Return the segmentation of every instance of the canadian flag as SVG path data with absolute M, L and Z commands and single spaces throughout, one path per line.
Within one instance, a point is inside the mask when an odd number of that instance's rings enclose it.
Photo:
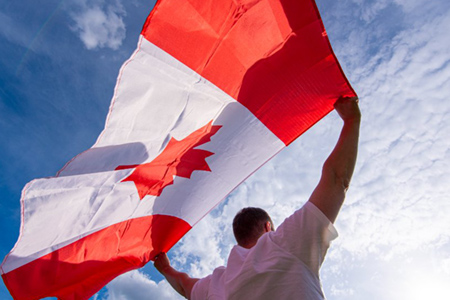
M 355 96 L 333 53 L 314 0 L 159 0 L 149 16 L 142 30 L 137 49 L 121 69 L 104 130 L 93 147 L 75 157 L 53 178 L 37 179 L 27 184 L 22 193 L 22 225 L 18 241 L 1 266 L 2 277 L 14 299 L 37 299 L 53 296 L 63 299 L 87 299 L 119 274 L 141 267 L 161 251 L 167 251 L 202 218 L 253 172 L 333 109 L 333 104 L 339 96 Z

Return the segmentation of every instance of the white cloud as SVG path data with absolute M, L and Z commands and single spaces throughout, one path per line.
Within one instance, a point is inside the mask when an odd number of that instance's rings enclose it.
M 127 14 L 119 1 L 114 1 L 110 4 L 106 4 L 101 1 L 86 2 L 82 1 L 81 2 L 77 2 L 75 11 L 70 14 L 75 24 L 70 28 L 79 35 L 79 37 L 85 45 L 87 49 L 106 48 L 117 49 L 121 46 L 125 36 L 125 24 L 122 18 Z
M 348 288 L 349 283 L 347 282 L 342 283 L 341 281 L 341 283 L 337 283 L 332 285 L 331 288 L 331 295 L 334 296 L 338 296 L 343 298 L 348 297 L 352 295 L 354 295 L 354 290 L 350 288 Z
M 162 281 L 158 283 L 152 280 L 146 275 L 137 270 L 123 274 L 112 281 L 107 286 L 107 291 L 106 298 L 109 300 L 131 300 L 154 299 L 162 300 L 177 299 L 181 297 L 174 291 L 166 281 Z
M 370 22 L 374 20 L 380 12 L 381 11 L 385 9 L 389 5 L 391 1 L 389 0 L 370 1 L 370 2 L 358 0 L 352 0 L 354 1 L 359 4 L 360 4 L 360 18 L 366 22 Z

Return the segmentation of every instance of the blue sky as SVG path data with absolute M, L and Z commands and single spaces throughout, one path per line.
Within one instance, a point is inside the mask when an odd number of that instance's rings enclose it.
M 359 159 L 351 188 L 336 225 L 341 236 L 332 245 L 322 270 L 323 286 L 328 299 L 450 299 L 450 219 L 449 182 L 450 174 L 450 103 L 447 98 L 450 93 L 450 38 L 450 2 L 443 0 L 430 1 L 422 0 L 316 0 L 334 50 L 347 76 L 360 97 L 363 116 Z M 103 127 L 119 69 L 136 47 L 141 28 L 155 1 L 92 0 L 32 1 L 0 1 L 0 169 L 0 223 L 1 229 L 0 256 L 4 257 L 14 245 L 19 233 L 21 188 L 31 179 L 54 175 L 73 156 L 92 146 Z M 321 166 L 336 141 L 341 124 L 335 113 L 331 113 L 314 127 L 257 172 L 229 196 L 227 200 L 203 220 L 169 253 L 174 265 L 195 276 L 205 276 L 216 267 L 225 263 L 227 255 L 234 242 L 229 226 L 236 211 L 243 206 L 260 206 L 268 210 L 277 224 L 307 200 L 318 179 Z M 101 299 L 179 299 L 149 264 L 141 270 L 126 274 L 113 281 L 96 298 Z M 1 282 L 0 299 L 12 299 Z

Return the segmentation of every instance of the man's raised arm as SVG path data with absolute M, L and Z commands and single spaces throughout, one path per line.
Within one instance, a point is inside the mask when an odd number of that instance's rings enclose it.
M 345 194 L 349 186 L 356 162 L 361 114 L 358 105 L 358 97 L 347 98 L 341 97 L 336 102 L 334 106 L 344 123 L 339 139 L 334 149 L 324 164 L 322 171 L 322 175 L 318 185 L 312 194 L 309 200 L 311 202 L 322 211 L 329 220 L 334 223 L 345 198 Z

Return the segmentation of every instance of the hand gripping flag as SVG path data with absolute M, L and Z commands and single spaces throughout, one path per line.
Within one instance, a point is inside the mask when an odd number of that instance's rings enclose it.
M 333 104 L 339 96 L 355 96 L 333 53 L 316 6 L 313 0 L 160 0 L 156 5 L 143 27 L 137 49 L 121 69 L 104 130 L 93 147 L 72 159 L 55 177 L 35 180 L 26 185 L 21 197 L 22 217 L 20 237 L 14 248 L 6 257 L 1 267 L 3 280 L 15 299 L 38 299 L 53 295 L 61 299 L 87 299 L 113 278 L 124 272 L 141 267 L 161 251 L 167 251 L 193 226 L 254 171 L 333 109 Z

